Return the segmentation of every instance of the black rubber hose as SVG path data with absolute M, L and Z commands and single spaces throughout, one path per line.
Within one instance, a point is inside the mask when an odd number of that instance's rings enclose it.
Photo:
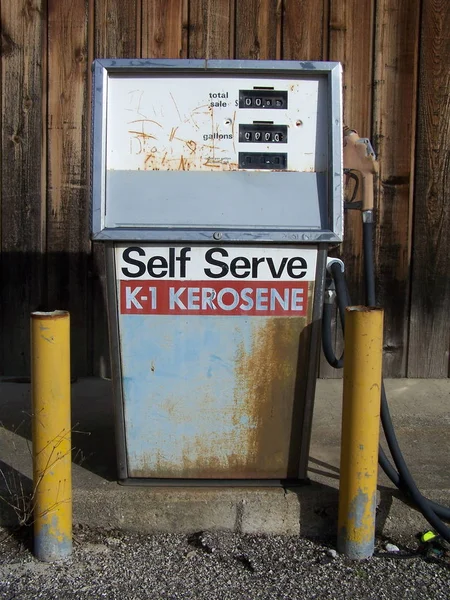
M 394 485 L 406 495 L 409 495 L 408 490 L 405 484 L 401 479 L 397 470 L 392 465 L 380 444 L 379 449 L 379 458 L 378 456 L 379 463 L 384 472 Z M 429 504 L 435 513 L 440 517 L 447 520 L 450 519 L 450 509 L 447 507 L 439 504 L 423 496 L 423 497 Z M 384 407 L 388 407 L 387 401 Z M 397 439 L 396 442 L 398 444 Z
M 384 387 L 384 383 L 382 383 L 381 406 L 381 418 L 389 448 L 395 463 L 400 472 L 397 472 L 390 462 L 381 446 L 379 446 L 379 462 L 381 467 L 393 484 L 412 499 L 420 508 L 419 504 L 415 499 L 410 492 L 410 484 L 413 479 L 406 465 L 397 440 L 390 415 Z M 335 285 L 340 294 L 346 298 L 347 305 L 351 304 L 350 297 L 344 274 L 338 264 L 332 265 L 331 270 Z M 436 515 L 445 519 L 450 519 L 450 509 L 446 507 L 428 499 L 422 495 L 416 486 L 417 491 L 420 495 L 423 502 L 426 502 Z M 341 317 L 343 321 L 343 331 L 345 328 L 345 308 L 344 304 L 341 300 L 338 304 Z
M 425 517 L 436 530 L 446 541 L 450 542 L 450 528 L 443 523 L 440 518 L 450 519 L 450 508 L 431 501 L 421 494 L 406 464 L 395 433 L 387 401 L 384 383 L 382 380 L 381 399 L 381 420 L 391 455 L 398 470 L 399 488 L 407 493 L 415 503 Z M 373 251 L 373 222 L 363 222 L 363 243 L 366 287 L 366 301 L 369 306 L 375 306 L 376 302 Z
M 345 308 L 351 304 L 348 290 L 341 264 L 337 262 L 331 264 L 330 270 L 335 284 L 337 302 L 341 321 L 342 331 L 344 331 L 345 327 Z
M 343 354 L 339 360 L 334 352 L 331 333 L 332 329 L 333 305 L 326 302 L 323 307 L 322 324 L 322 345 L 324 354 L 326 359 L 331 366 L 339 369 L 343 367 Z
M 365 281 L 366 301 L 366 306 L 376 306 L 375 278 L 374 269 L 373 237 L 373 222 L 363 222 L 363 248 L 364 270 Z
M 450 521 L 450 508 L 434 502 L 422 495 L 417 486 L 406 464 L 397 439 L 391 418 L 385 390 L 384 383 L 382 383 L 381 398 L 381 420 L 390 451 L 396 466 L 398 470 L 399 488 L 404 491 L 414 499 L 410 490 L 415 487 L 416 493 L 420 494 L 421 499 L 440 517 Z M 449 537 L 446 541 L 450 541 L 450 528 L 447 528 Z
M 450 528 L 445 525 L 438 514 L 442 514 L 443 510 L 449 510 L 445 507 L 438 506 L 438 510 L 435 510 L 432 503 L 422 495 L 410 473 L 399 447 L 393 453 L 392 446 L 398 444 L 394 433 L 395 443 L 391 437 L 389 445 L 393 458 L 398 470 L 401 484 L 400 489 L 407 490 L 407 494 L 413 501 L 427 520 L 432 526 L 446 541 L 450 543 Z M 382 393 L 381 410 L 383 427 L 385 430 L 386 439 L 392 435 L 393 430 L 392 421 L 384 415 L 387 405 L 385 394 L 383 389 Z M 391 431 L 386 426 L 386 421 L 390 421 Z

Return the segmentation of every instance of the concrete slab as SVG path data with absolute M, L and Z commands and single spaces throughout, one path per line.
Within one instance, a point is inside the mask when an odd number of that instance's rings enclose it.
M 96 379 L 85 379 L 73 383 L 72 390 L 74 522 L 93 526 L 116 527 L 137 531 L 190 532 L 204 529 L 246 532 L 315 535 L 334 535 L 336 530 L 338 495 L 342 384 L 339 380 L 318 380 L 309 465 L 310 484 L 286 489 L 279 487 L 192 487 L 160 488 L 121 486 L 116 481 L 116 464 L 114 438 L 113 407 L 110 381 Z M 388 380 L 386 384 L 392 414 L 401 446 L 419 486 L 425 494 L 437 501 L 450 504 L 450 409 L 450 380 Z M 23 497 L 32 490 L 30 388 L 29 384 L 3 380 L 0 384 L 0 498 L 0 525 L 14 525 L 27 514 Z M 401 497 L 384 475 L 380 473 L 377 530 L 387 536 L 408 537 L 428 526 L 421 515 L 402 501 Z

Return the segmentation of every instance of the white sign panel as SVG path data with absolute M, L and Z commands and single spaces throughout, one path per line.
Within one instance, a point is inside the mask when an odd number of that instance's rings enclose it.
M 315 281 L 317 250 L 305 248 L 262 248 L 181 246 L 159 247 L 144 245 L 116 246 L 116 265 L 121 314 L 198 315 L 306 316 L 309 292 L 309 282 Z
M 285 170 L 301 172 L 325 172 L 328 167 L 328 138 L 327 83 L 325 77 L 314 79 L 283 79 L 232 77 L 161 77 L 145 78 L 139 77 L 111 77 L 109 84 L 109 98 L 107 118 L 107 170 L 211 171 L 247 169 L 252 170 L 267 169 L 267 164 L 246 163 L 244 154 L 262 156 L 266 153 L 280 155 L 278 164 L 274 155 L 271 170 Z

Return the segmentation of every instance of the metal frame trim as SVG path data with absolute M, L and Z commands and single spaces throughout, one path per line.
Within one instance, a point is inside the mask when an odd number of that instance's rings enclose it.
M 113 244 L 107 244 L 105 250 L 107 278 L 107 303 L 110 344 L 111 364 L 113 396 L 115 428 L 116 447 L 118 479 L 127 479 L 128 473 L 126 447 L 126 438 L 122 381 L 122 376 L 119 326 L 117 290 L 116 279 L 115 248 Z
M 136 58 L 110 59 L 103 58 L 94 60 L 94 63 L 111 72 L 122 71 L 125 67 L 134 71 L 151 69 L 160 70 L 170 69 L 184 71 L 188 69 L 199 72 L 219 70 L 231 72 L 243 70 L 250 72 L 254 71 L 259 73 L 263 70 L 294 70 L 317 74 L 328 74 L 341 63 L 334 61 L 323 61 L 265 60 L 199 59 L 170 59 Z
M 330 162 L 331 166 L 338 165 L 338 170 L 330 172 L 329 185 L 329 198 L 330 204 L 328 213 L 334 217 L 330 227 L 341 242 L 343 240 L 344 228 L 344 207 L 343 188 L 342 184 L 343 180 L 343 118 L 342 95 L 342 67 L 339 62 L 330 72 L 330 98 L 331 102 L 330 109 L 331 133 L 330 142 Z
M 93 235 L 93 239 L 96 239 L 95 233 L 103 231 L 105 226 L 106 176 L 106 125 L 107 105 L 106 101 L 107 93 L 108 71 L 102 66 L 101 61 L 94 61 L 92 70 L 94 77 L 94 84 L 92 90 L 92 102 L 93 106 L 92 117 L 93 131 L 91 152 L 92 158 L 91 184 L 92 202 L 91 218 Z
M 137 241 L 156 242 L 160 241 L 175 242 L 195 242 L 200 243 L 223 242 L 232 242 L 271 243 L 275 242 L 294 243 L 312 243 L 316 242 L 339 243 L 340 239 L 334 232 L 321 230 L 317 231 L 307 229 L 267 230 L 255 230 L 223 229 L 219 227 L 212 229 L 206 229 L 196 228 L 184 229 L 162 227 L 158 228 L 114 229 L 108 227 L 93 235 L 93 241 L 113 241 L 130 242 Z
M 299 468 L 299 478 L 305 480 L 307 476 L 314 404 L 320 346 L 321 319 L 324 299 L 325 281 L 327 254 L 327 245 L 321 245 L 318 249 L 318 254 L 316 268 L 316 280 L 314 302 L 311 324 L 311 333 L 309 357 L 307 380 L 304 401 L 304 407 L 302 419 Z

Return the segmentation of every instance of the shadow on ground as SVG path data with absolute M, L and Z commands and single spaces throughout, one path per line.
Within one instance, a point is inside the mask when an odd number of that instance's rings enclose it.
M 72 462 L 88 470 L 105 479 L 112 481 L 117 480 L 114 429 L 114 417 L 110 381 L 95 379 L 88 379 L 75 382 L 71 385 L 72 425 Z M 2 427 L 15 434 L 31 442 L 31 397 L 29 384 L 2 381 L 2 397 L 0 403 L 0 422 Z
M 339 468 L 310 456 L 308 472 L 319 477 L 320 481 L 310 481 L 308 486 L 294 486 L 285 488 L 298 494 L 302 513 L 300 520 L 300 534 L 306 537 L 325 537 L 329 539 L 335 539 L 338 531 L 339 483 Z M 396 489 L 378 485 L 378 492 L 376 518 L 376 531 L 379 535 L 384 531 L 386 522 L 389 516 L 391 507 L 395 498 L 405 501 L 404 495 Z M 310 501 L 305 502 L 305 496 L 310 496 Z

